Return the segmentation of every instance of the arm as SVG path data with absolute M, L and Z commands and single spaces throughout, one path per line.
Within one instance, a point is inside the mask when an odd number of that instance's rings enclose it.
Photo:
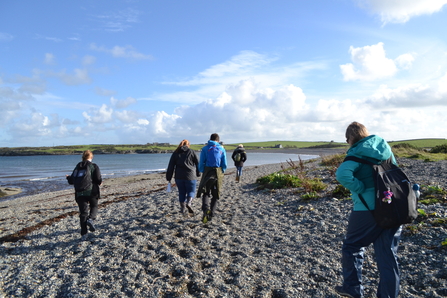
M 175 151 L 171 156 L 168 166 L 166 174 L 166 180 L 169 181 L 172 179 L 175 167 L 175 157 L 174 159 Z
M 94 168 L 92 178 L 93 183 L 99 185 L 103 184 L 102 183 L 102 178 L 101 173 L 99 167 L 95 164 L 93 164 Z
M 199 161 L 195 152 L 193 150 L 192 159 L 194 164 L 196 168 L 196 176 L 199 177 L 201 176 L 201 174 L 199 170 Z
M 336 178 L 339 182 L 341 184 L 348 189 L 353 192 L 357 193 L 362 193 L 365 191 L 365 187 L 363 183 L 354 176 L 354 172 L 362 165 L 360 163 L 353 161 L 344 161 L 339 167 L 336 172 Z
M 223 146 L 222 148 L 221 165 L 222 172 L 224 173 L 226 171 L 227 167 L 227 162 L 226 151 Z
M 206 150 L 207 152 L 206 148 L 208 147 L 205 147 L 207 146 L 203 147 L 201 151 L 199 165 L 198 164 L 199 172 L 203 173 L 205 168 L 206 162 Z

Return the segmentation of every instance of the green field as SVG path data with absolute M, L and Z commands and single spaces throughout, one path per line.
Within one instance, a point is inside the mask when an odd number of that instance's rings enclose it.
M 83 145 L 65 146 L 43 147 L 6 147 L 0 148 L 0 155 L 52 155 L 79 154 L 88 149 L 93 151 L 97 154 L 104 153 L 115 153 L 119 154 L 136 153 L 162 153 L 171 152 L 176 149 L 177 144 L 156 143 L 152 144 L 144 144 L 108 145 Z M 268 141 L 264 142 L 241 142 L 247 150 L 258 150 L 279 148 L 279 144 L 283 149 L 300 148 L 347 148 L 347 143 L 327 142 L 285 141 Z M 402 143 L 407 143 L 420 149 L 428 150 L 436 146 L 447 144 L 447 139 L 415 139 L 411 140 L 394 141 L 390 142 L 391 146 Z M 225 148 L 230 151 L 235 149 L 239 143 L 224 144 Z M 195 150 L 199 150 L 205 145 L 203 144 L 192 144 L 191 148 Z

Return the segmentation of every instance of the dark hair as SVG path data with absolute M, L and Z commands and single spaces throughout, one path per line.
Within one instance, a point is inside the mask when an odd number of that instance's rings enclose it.
M 218 134 L 217 133 L 213 133 L 212 135 L 211 133 L 210 140 L 218 142 L 220 141 L 220 138 Z

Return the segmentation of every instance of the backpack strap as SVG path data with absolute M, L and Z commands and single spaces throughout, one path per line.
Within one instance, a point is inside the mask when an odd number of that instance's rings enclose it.
M 364 164 L 368 164 L 372 166 L 375 165 L 374 163 L 369 161 L 365 159 L 360 158 L 355 156 L 346 156 L 344 160 L 343 159 L 343 163 L 345 161 L 353 161 L 358 162 Z

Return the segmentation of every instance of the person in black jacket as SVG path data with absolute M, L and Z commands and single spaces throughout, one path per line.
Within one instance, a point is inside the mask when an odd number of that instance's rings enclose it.
M 242 174 L 242 168 L 244 164 L 244 163 L 247 159 L 247 156 L 244 148 L 242 144 L 240 144 L 234 151 L 232 155 L 232 158 L 234 162 L 234 164 L 237 170 L 236 173 L 236 181 L 239 182 Z
M 175 171 L 175 182 L 177 186 L 179 194 L 179 199 L 181 214 L 186 215 L 186 208 L 192 216 L 194 213 L 191 204 L 196 191 L 196 187 L 197 177 L 201 177 L 198 166 L 198 160 L 197 156 L 193 150 L 189 148 L 190 144 L 188 140 L 182 140 L 172 155 L 170 159 L 166 174 L 166 178 L 169 184 Z
M 96 229 L 94 224 L 98 211 L 98 201 L 100 197 L 100 189 L 99 187 L 102 183 L 101 173 L 99 167 L 94 163 L 92 163 L 93 153 L 89 150 L 83 151 L 82 161 L 77 164 L 71 175 L 66 175 L 68 183 L 75 186 L 75 198 L 79 208 L 80 216 L 81 236 L 81 240 L 86 240 L 88 229 L 93 233 Z M 82 179 L 82 175 L 86 175 L 87 179 Z M 84 184 L 81 186 L 78 184 Z

